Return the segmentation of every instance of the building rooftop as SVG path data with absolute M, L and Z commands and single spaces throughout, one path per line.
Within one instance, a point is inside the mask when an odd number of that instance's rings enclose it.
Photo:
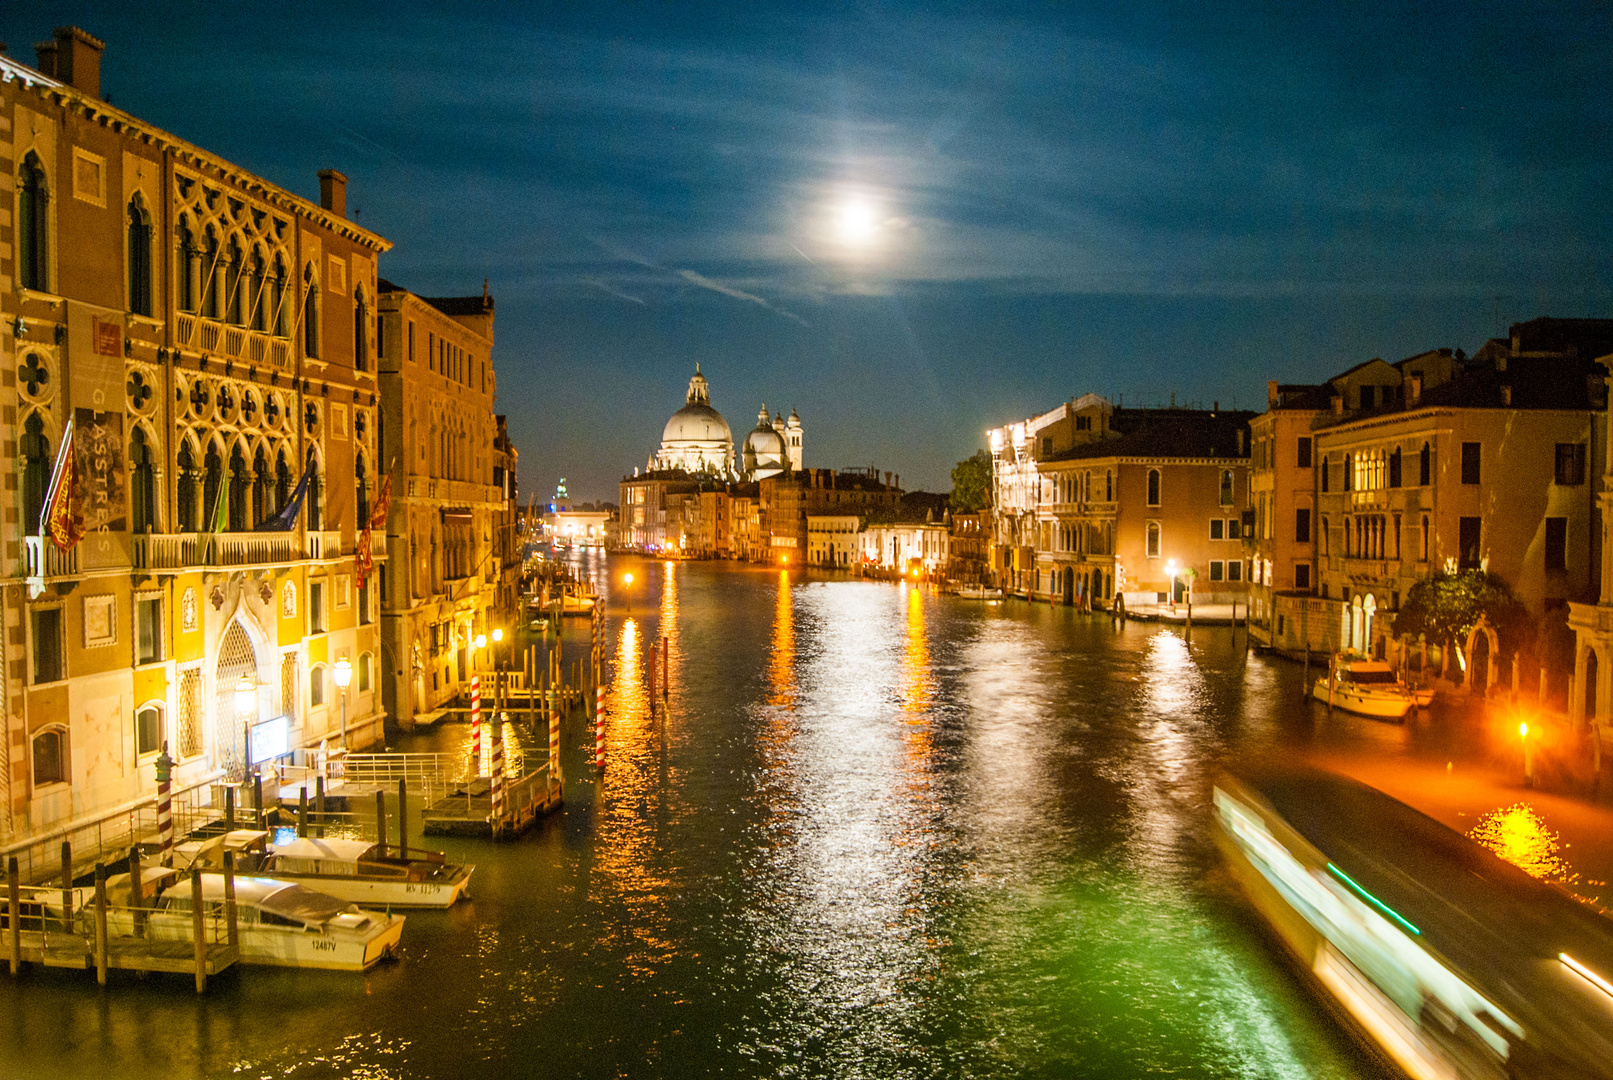
M 1042 460 L 1051 462 L 1119 457 L 1178 458 L 1246 458 L 1249 452 L 1248 425 L 1257 413 L 1239 410 L 1135 409 L 1116 408 L 1110 418 L 1110 437 L 1077 446 Z

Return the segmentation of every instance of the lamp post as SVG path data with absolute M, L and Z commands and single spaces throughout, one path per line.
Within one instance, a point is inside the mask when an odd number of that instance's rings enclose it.
M 624 586 L 624 599 L 627 612 L 630 613 L 630 589 L 633 582 L 633 574 L 629 572 L 624 574 L 623 578 Z
M 1169 601 L 1170 610 L 1174 615 L 1176 603 L 1176 588 L 1178 573 L 1177 562 L 1173 559 L 1168 561 L 1165 568 L 1170 582 Z
M 1527 722 L 1521 722 L 1519 726 L 1520 739 L 1522 746 L 1526 787 L 1534 788 L 1534 776 L 1533 763 L 1529 739 L 1529 728 Z
M 351 680 L 351 664 L 348 658 L 343 656 L 336 661 L 333 676 L 336 685 L 340 692 L 341 742 L 343 748 L 347 749 L 347 690 Z
M 237 682 L 234 692 L 234 701 L 238 718 L 243 728 L 243 750 L 245 762 L 243 773 L 250 774 L 253 765 L 251 749 L 251 728 L 256 706 L 256 689 L 254 680 L 249 673 L 243 673 Z

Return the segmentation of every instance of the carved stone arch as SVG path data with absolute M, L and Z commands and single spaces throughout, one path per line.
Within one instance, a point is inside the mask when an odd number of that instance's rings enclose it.
M 268 669 L 271 659 L 277 655 L 273 638 L 263 627 L 245 600 L 245 588 L 233 590 L 233 608 L 223 617 L 212 664 L 215 711 L 214 749 L 216 766 L 227 771 L 234 780 L 244 779 L 248 768 L 246 757 L 248 727 L 264 716 L 265 690 L 272 690 L 278 673 Z M 252 703 L 243 709 L 239 694 L 243 676 L 249 679 L 254 692 Z
M 1480 690 L 1486 696 L 1499 679 L 1500 660 L 1498 635 L 1486 616 L 1482 616 L 1469 633 L 1465 643 L 1466 668 L 1463 681 L 1467 691 L 1473 692 L 1477 655 L 1474 649 L 1482 637 L 1485 647 L 1485 671 L 1484 684 Z

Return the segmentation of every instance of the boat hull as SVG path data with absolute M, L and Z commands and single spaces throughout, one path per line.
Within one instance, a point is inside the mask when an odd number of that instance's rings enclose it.
M 409 882 L 353 876 L 297 874 L 275 868 L 272 875 L 278 879 L 294 882 L 367 909 L 405 908 L 446 909 L 456 903 L 465 895 L 469 879 L 468 873 L 446 882 Z
M 1337 683 L 1332 689 L 1331 697 L 1333 706 L 1360 715 L 1383 720 L 1402 721 L 1416 704 L 1411 696 L 1396 693 L 1390 694 L 1358 690 L 1348 683 Z M 1319 701 L 1327 704 L 1330 697 L 1329 684 L 1327 678 L 1317 679 L 1311 694 Z

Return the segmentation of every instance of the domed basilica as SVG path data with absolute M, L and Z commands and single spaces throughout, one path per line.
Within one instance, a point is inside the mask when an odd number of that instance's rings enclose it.
M 718 479 L 757 480 L 802 468 L 804 428 L 794 409 L 787 420 L 780 414 L 770 419 L 765 403 L 760 410 L 757 427 L 747 434 L 736 469 L 732 432 L 722 415 L 711 406 L 708 382 L 696 365 L 696 373 L 691 377 L 684 407 L 672 415 L 665 427 L 659 453 L 647 464 L 651 471 L 674 469 Z

